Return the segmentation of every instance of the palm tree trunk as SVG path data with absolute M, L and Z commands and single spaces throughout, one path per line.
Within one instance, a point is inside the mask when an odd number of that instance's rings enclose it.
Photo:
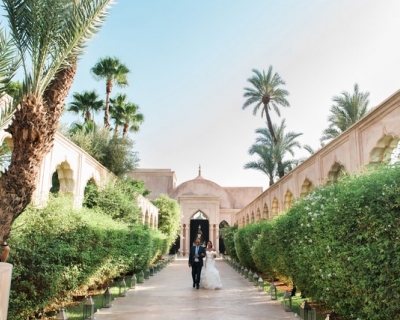
M 264 111 L 266 115 L 267 121 L 268 130 L 269 130 L 273 140 L 275 147 L 278 143 L 275 133 L 273 128 L 271 119 L 269 115 L 268 108 L 267 104 L 264 104 Z M 279 159 L 277 164 L 278 170 L 278 174 L 281 179 L 284 175 L 284 171 L 283 166 L 281 159 Z
M 44 157 L 51 150 L 60 117 L 62 113 L 65 98 L 67 96 L 75 74 L 76 66 L 74 65 L 70 67 L 59 71 L 44 93 L 43 98 L 32 95 L 23 97 L 20 107 L 15 111 L 14 117 L 12 122 L 6 130 L 12 135 L 13 145 L 13 149 L 10 166 L 6 172 L 0 177 L 0 241 L 4 241 L 9 237 L 12 224 L 15 220 L 24 210 L 31 200 L 36 187 L 36 181 L 38 173 Z
M 125 139 L 128 133 L 129 125 L 129 123 L 125 123 L 123 127 L 123 136 Z
M 104 125 L 105 127 L 109 127 L 110 126 L 109 119 L 109 109 L 110 99 L 110 95 L 112 91 L 112 81 L 110 80 L 111 81 L 107 81 L 106 88 L 106 95 L 104 119 Z

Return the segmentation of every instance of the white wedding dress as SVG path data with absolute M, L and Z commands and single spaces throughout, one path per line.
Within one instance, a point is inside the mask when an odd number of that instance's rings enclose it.
M 222 288 L 222 285 L 219 273 L 215 266 L 215 259 L 213 256 L 215 253 L 215 251 L 206 251 L 206 257 L 205 264 L 202 269 L 201 276 L 201 287 L 207 289 L 212 289 L 210 290 L 218 289 Z

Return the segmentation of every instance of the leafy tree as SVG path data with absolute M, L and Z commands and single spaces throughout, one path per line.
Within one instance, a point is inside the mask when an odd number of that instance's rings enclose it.
M 269 111 L 273 108 L 279 117 L 280 115 L 279 106 L 290 107 L 289 103 L 286 99 L 289 93 L 285 90 L 278 87 L 285 84 L 284 80 L 280 77 L 278 73 L 273 73 L 272 66 L 270 66 L 266 75 L 264 70 L 261 72 L 255 69 L 252 70 L 254 74 L 248 81 L 253 85 L 253 88 L 244 88 L 245 92 L 243 97 L 247 98 L 241 109 L 245 109 L 249 106 L 255 104 L 253 111 L 254 116 L 262 105 L 261 116 L 265 113 L 267 121 L 267 125 L 274 143 L 276 145 L 278 141 L 274 131 Z M 283 177 L 284 173 L 282 170 L 282 165 L 278 164 L 279 177 Z
M 23 97 L 14 101 L 14 105 L 19 105 L 14 114 L 13 123 L 5 130 L 11 134 L 13 142 L 13 151 L 9 168 L 0 179 L 0 241 L 8 238 L 12 224 L 30 202 L 36 186 L 36 180 L 38 172 L 44 157 L 52 148 L 54 137 L 63 108 L 64 102 L 74 78 L 78 57 L 82 54 L 85 43 L 99 30 L 107 15 L 107 10 L 113 0 L 91 0 L 69 1 L 35 0 L 3 0 L 10 31 L 13 47 L 6 47 L 0 48 L 1 53 L 6 59 L 11 57 L 13 62 L 12 48 L 16 49 L 21 60 L 23 76 Z M 9 67 L 14 64 L 7 64 L 0 58 L 0 79 L 7 79 L 15 72 Z M 4 80 L 0 88 L 4 87 Z
M 169 241 L 168 242 L 169 246 L 171 246 L 179 235 L 181 214 L 180 216 L 180 208 L 178 202 L 175 200 L 170 198 L 166 195 L 163 194 L 153 201 L 153 203 L 159 210 L 159 215 L 158 230 L 167 236 Z
M 331 107 L 330 111 L 331 113 L 328 118 L 328 122 L 330 122 L 329 127 L 323 131 L 323 135 L 320 140 L 321 142 L 335 138 L 366 115 L 368 110 L 369 98 L 369 92 L 360 92 L 359 89 L 358 84 L 355 84 L 353 94 L 343 91 L 340 96 L 334 96 L 332 100 L 335 104 Z
M 118 58 L 114 57 L 107 57 L 99 60 L 91 70 L 92 73 L 96 80 L 106 80 L 106 99 L 105 103 L 104 124 L 106 127 L 110 127 L 109 118 L 109 112 L 110 96 L 114 84 L 120 87 L 124 87 L 128 85 L 128 81 L 127 76 L 130 71 L 125 65 L 120 62 Z
M 82 93 L 75 92 L 73 95 L 73 101 L 71 102 L 67 111 L 72 112 L 76 114 L 81 114 L 84 119 L 84 123 L 89 121 L 92 120 L 92 113 L 97 113 L 103 107 L 104 101 L 98 98 L 98 94 L 94 91 L 85 91 Z
M 114 219 L 117 220 L 123 221 L 129 224 L 136 224 L 140 219 L 141 211 L 137 204 L 137 195 L 139 194 L 136 189 L 134 184 L 130 183 L 132 179 L 128 178 L 129 179 L 119 179 L 115 181 L 110 181 L 105 187 L 100 190 L 96 188 L 92 184 L 88 187 L 84 202 L 85 206 L 92 208 L 98 208 Z
M 137 152 L 133 151 L 134 143 L 131 139 L 115 136 L 108 128 L 92 126 L 91 122 L 87 122 L 82 126 L 81 130 L 77 129 L 73 130 L 68 133 L 68 138 L 88 153 L 118 177 L 124 177 L 136 167 L 139 161 Z

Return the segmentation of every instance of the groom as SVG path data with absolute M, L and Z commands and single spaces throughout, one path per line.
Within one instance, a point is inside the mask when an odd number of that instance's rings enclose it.
M 192 269 L 193 288 L 199 289 L 200 280 L 201 274 L 201 270 L 203 266 L 203 259 L 205 256 L 205 250 L 203 246 L 200 246 L 200 239 L 197 238 L 195 241 L 195 245 L 191 247 L 189 256 L 189 260 L 188 264 Z

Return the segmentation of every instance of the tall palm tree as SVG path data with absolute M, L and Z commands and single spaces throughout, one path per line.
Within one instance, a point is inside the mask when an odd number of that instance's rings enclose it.
M 104 126 L 110 126 L 109 121 L 109 111 L 110 97 L 112 90 L 114 84 L 120 87 L 124 87 L 128 85 L 128 80 L 127 76 L 130 71 L 125 65 L 120 62 L 118 58 L 114 57 L 107 57 L 99 60 L 91 70 L 92 73 L 96 80 L 106 80 L 106 95 L 104 119 Z
M 73 95 L 73 100 L 70 104 L 67 110 L 68 111 L 78 114 L 81 114 L 85 122 L 92 120 L 92 113 L 98 113 L 102 107 L 105 101 L 99 99 L 98 94 L 94 91 L 85 91 L 82 93 L 75 92 Z
M 139 106 L 133 103 L 126 101 L 126 94 L 119 94 L 115 99 L 111 99 L 112 107 L 112 117 L 115 121 L 115 132 L 118 132 L 117 127 L 122 124 L 123 128 L 123 137 L 127 137 L 128 131 L 133 132 L 138 132 L 140 127 L 144 120 L 143 114 L 139 113 L 138 114 Z
M 123 125 L 122 116 L 121 112 L 116 109 L 124 109 L 125 107 L 128 103 L 126 94 L 116 94 L 118 95 L 114 98 L 110 98 L 110 107 L 109 105 L 111 119 L 115 120 L 114 121 L 114 134 L 117 135 L 119 130 L 119 127 Z
M 99 29 L 107 16 L 107 12 L 112 0 L 82 0 L 78 1 L 64 0 L 3 0 L 11 36 L 21 60 L 23 75 L 23 95 L 21 99 L 14 102 L 19 107 L 14 111 L 13 121 L 6 130 L 11 134 L 13 142 L 13 151 L 9 168 L 0 178 L 0 241 L 7 239 L 14 221 L 23 211 L 30 202 L 35 188 L 38 171 L 45 156 L 52 147 L 59 120 L 63 110 L 64 102 L 73 81 L 76 70 L 78 57 L 83 53 L 83 46 Z
M 282 172 L 285 174 L 298 164 L 298 160 L 290 159 L 284 159 L 287 153 L 294 157 L 294 147 L 301 148 L 300 144 L 296 139 L 303 134 L 291 132 L 285 133 L 286 126 L 284 118 L 279 127 L 273 123 L 273 128 L 276 135 L 277 144 L 274 144 L 273 138 L 268 128 L 258 128 L 255 132 L 260 135 L 256 139 L 256 143 L 249 150 L 249 154 L 255 154 L 259 155 L 265 168 L 269 169 L 268 173 L 267 173 L 272 183 L 276 174 L 281 177 L 279 173 Z M 272 168 L 276 168 L 273 173 Z
M 250 82 L 253 86 L 253 88 L 244 88 L 245 92 L 243 97 L 247 98 L 241 109 L 245 109 L 249 106 L 255 104 L 253 111 L 253 115 L 255 115 L 262 105 L 261 116 L 265 113 L 268 128 L 273 139 L 275 145 L 278 143 L 271 120 L 270 113 L 272 107 L 279 117 L 280 115 L 279 106 L 289 107 L 290 105 L 286 98 L 289 94 L 287 90 L 280 88 L 280 86 L 286 84 L 284 80 L 280 77 L 278 73 L 273 73 L 272 66 L 270 66 L 266 75 L 264 70 L 261 72 L 255 69 L 251 70 L 255 74 L 246 81 Z M 280 171 L 279 176 L 283 178 L 284 172 Z M 278 166 L 282 168 L 282 165 Z
M 328 118 L 328 122 L 330 122 L 329 127 L 323 131 L 323 135 L 320 140 L 323 141 L 333 139 L 335 138 L 366 115 L 368 111 L 369 97 L 369 92 L 360 92 L 357 82 L 354 86 L 354 90 L 352 94 L 345 91 L 341 93 L 341 96 L 334 96 L 332 100 L 335 104 L 331 107 L 330 111 L 331 113 Z
M 250 161 L 244 165 L 244 169 L 252 169 L 260 171 L 266 174 L 269 178 L 269 186 L 273 186 L 276 173 L 276 168 L 277 170 L 276 162 L 274 162 L 273 150 L 267 146 L 258 144 L 253 144 L 248 151 L 250 155 L 256 154 L 260 158 L 256 161 Z

